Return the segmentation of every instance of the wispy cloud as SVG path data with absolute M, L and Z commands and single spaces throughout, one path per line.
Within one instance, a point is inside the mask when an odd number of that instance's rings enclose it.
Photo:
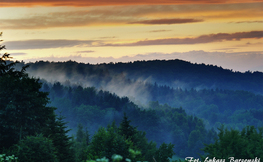
M 52 40 L 42 39 L 38 39 L 19 41 L 8 41 L 4 43 L 6 46 L 8 50 L 15 50 L 36 49 L 59 48 L 71 47 L 80 46 L 92 47 L 115 46 L 140 46 L 163 45 L 169 45 L 192 44 L 201 44 L 214 42 L 229 41 L 236 41 L 244 39 L 256 39 L 263 38 L 263 31 L 252 31 L 248 32 L 226 33 L 219 33 L 215 34 L 203 35 L 197 37 L 177 38 L 168 38 L 149 40 L 144 40 L 138 41 L 131 43 L 124 43 L 120 44 L 116 43 L 106 43 L 102 40 L 72 40 L 62 39 Z M 114 39 L 109 41 L 114 42 Z M 87 51 L 90 52 L 92 51 Z
M 207 22 L 220 19 L 225 19 L 229 22 L 238 20 L 251 21 L 251 17 L 261 20 L 262 16 L 262 3 L 256 4 L 250 3 L 248 4 L 223 4 L 217 5 L 213 4 L 205 5 L 200 4 L 196 5 L 150 5 L 128 6 L 110 6 L 90 7 L 70 8 L 70 11 L 62 9 L 56 12 L 48 12 L 44 14 L 42 12 L 31 14 L 19 15 L 19 18 L 6 19 L 4 18 L 0 19 L 0 23 L 1 29 L 42 29 L 60 27 L 68 27 L 91 26 L 117 25 L 142 24 L 148 25 L 163 24 L 173 24 L 188 23 Z
M 28 54 L 26 53 L 21 53 L 23 52 L 19 53 L 11 53 L 13 52 L 9 53 L 12 55 L 10 56 L 23 56 Z
M 91 46 L 94 41 L 95 43 L 95 40 L 65 40 L 61 39 L 55 40 L 48 40 L 37 39 L 33 40 L 17 41 L 9 41 L 5 42 L 5 45 L 8 50 L 19 50 L 24 49 L 22 50 L 29 49 L 38 49 L 55 48 L 73 47 L 75 46 Z
M 260 0 L 183 0 L 185 1 L 179 0 L 134 0 L 130 1 L 124 0 L 110 0 L 112 1 L 106 0 L 95 0 L 97 1 L 91 0 L 73 0 L 75 1 L 69 0 L 47 0 L 49 1 L 43 0 L 33 0 L 35 1 L 29 0 L 9 0 L 7 1 L 5 0 L 0 2 L 0 6 L 2 7 L 19 6 L 34 6 L 38 5 L 47 6 L 106 6 L 113 5 L 111 6 L 122 5 L 158 5 L 162 4 L 166 5 L 175 4 L 211 4 L 240 3 L 263 2 Z
M 152 31 L 148 31 L 151 32 L 168 32 L 173 30 L 150 30 Z
M 179 38 L 169 38 L 150 40 L 143 40 L 131 43 L 117 44 L 106 44 L 103 46 L 140 46 L 159 45 L 167 45 L 186 44 L 192 44 L 209 43 L 214 42 L 229 41 L 245 39 L 254 38 L 258 39 L 263 37 L 263 31 L 249 31 L 251 32 L 247 32 L 227 33 L 219 33 L 215 34 L 203 35 L 197 37 Z
M 177 24 L 190 23 L 201 22 L 204 20 L 196 19 L 180 19 L 177 18 L 173 19 L 160 19 L 146 20 L 131 22 L 128 24 L 149 24 L 153 25 L 166 24 Z
M 78 54 L 85 53 L 92 53 L 96 51 L 89 50 L 87 51 L 79 51 L 75 52 Z
M 263 21 L 259 21 L 261 20 L 257 21 L 239 21 L 234 23 L 263 23 Z
M 99 37 L 99 39 L 112 39 L 117 37 L 113 36 L 111 37 Z

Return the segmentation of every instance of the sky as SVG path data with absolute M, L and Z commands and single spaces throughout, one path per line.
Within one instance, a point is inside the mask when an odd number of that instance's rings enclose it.
M 33 62 L 41 60 L 58 61 L 74 60 L 78 62 L 97 64 L 95 63 L 124 62 L 140 60 L 171 59 L 180 59 L 196 63 L 212 64 L 236 71 L 263 71 L 263 0 L 73 0 L 0 0 L 0 32 L 3 32 L 1 45 L 5 45 L 6 49 L 2 53 L 7 52 L 16 60 L 27 62 Z

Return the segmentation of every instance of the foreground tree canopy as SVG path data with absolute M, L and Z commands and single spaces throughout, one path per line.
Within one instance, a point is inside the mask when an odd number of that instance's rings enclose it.
M 39 80 L 28 76 L 28 75 L 25 71 L 27 66 L 22 67 L 20 71 L 14 68 L 17 62 L 10 61 L 11 57 L 7 54 L 3 54 L 0 60 L 0 133 L 0 152 L 6 151 L 9 152 L 15 152 L 24 157 L 27 157 L 26 152 L 30 153 L 31 156 L 33 152 L 26 151 L 22 154 L 20 151 L 22 147 L 25 150 L 33 150 L 36 146 L 42 142 L 48 145 L 45 149 L 50 150 L 54 149 L 53 153 L 59 161 L 73 161 L 73 156 L 70 150 L 70 138 L 65 134 L 69 131 L 66 129 L 65 124 L 62 120 L 62 117 L 57 117 L 54 112 L 55 108 L 47 106 L 49 102 L 48 93 L 40 91 L 42 85 Z M 0 51 L 6 47 L 0 46 Z M 48 144 L 50 139 L 53 143 Z M 40 140 L 45 139 L 45 142 Z M 29 158 L 34 160 L 34 157 Z M 32 136 L 39 136 L 35 138 Z M 67 157 L 67 160 L 63 159 Z M 53 157 L 53 155 L 48 155 Z M 43 138 L 39 138 L 43 136 Z
M 13 62 L 8 63 L 7 60 L 10 59 L 9 54 L 4 54 L 0 60 L 0 100 L 0 141 L 1 145 L 7 148 L 14 144 L 18 143 L 18 141 L 26 136 L 32 135 L 36 135 L 37 133 L 41 133 L 43 128 L 48 126 L 48 121 L 52 119 L 52 116 L 54 112 L 54 108 L 45 106 L 49 101 L 47 93 L 39 91 L 41 85 L 38 79 L 28 77 L 28 76 L 25 72 L 25 67 L 20 71 L 14 70 L 15 63 Z
M 241 131 L 231 129 L 231 130 L 226 129 L 222 126 L 219 130 L 218 138 L 214 144 L 210 144 L 205 146 L 204 150 L 207 154 L 207 158 L 208 157 L 212 159 L 214 158 L 219 159 L 226 159 L 226 161 L 231 160 L 228 158 L 232 157 L 236 159 L 253 159 L 257 158 L 263 159 L 263 129 L 262 127 L 257 129 L 253 126 L 248 126 L 246 127 Z

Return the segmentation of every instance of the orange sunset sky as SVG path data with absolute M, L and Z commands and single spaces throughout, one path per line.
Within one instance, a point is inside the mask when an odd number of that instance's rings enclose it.
M 1 51 L 10 53 L 16 60 L 21 60 L 34 62 L 39 60 L 60 61 L 74 60 L 78 62 L 91 63 L 114 62 L 123 62 L 139 60 L 170 59 L 181 59 L 195 63 L 213 64 L 237 71 L 263 71 L 263 0 L 76 0 L 72 1 L 68 0 L 0 0 L 0 32 L 3 32 L 2 38 L 3 40 L 2 45 L 6 45 L 6 50 Z

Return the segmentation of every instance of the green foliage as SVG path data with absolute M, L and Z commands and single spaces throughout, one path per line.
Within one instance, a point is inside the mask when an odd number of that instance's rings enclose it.
M 22 67 L 21 71 L 15 70 L 16 62 L 10 61 L 11 57 L 7 54 L 4 54 L 0 59 L 0 133 L 0 151 L 7 150 L 11 151 L 14 145 L 19 147 L 17 154 L 20 158 L 21 161 L 27 161 L 24 159 L 30 160 L 41 161 L 41 157 L 46 160 L 50 158 L 50 161 L 73 161 L 74 159 L 71 147 L 70 139 L 67 135 L 68 131 L 63 120 L 65 119 L 61 116 L 57 118 L 54 112 L 56 108 L 46 106 L 49 102 L 48 93 L 40 91 L 41 85 L 39 79 L 29 77 L 25 71 L 28 66 Z M 33 137 L 38 134 L 44 134 L 36 137 Z M 4 48 L 4 46 L 0 46 L 0 50 Z M 32 155 L 34 157 L 27 157 Z M 37 151 L 38 149 L 42 150 Z
M 174 155 L 174 153 L 173 149 L 174 145 L 170 143 L 171 144 L 166 145 L 168 144 L 163 143 L 159 148 L 155 155 L 156 162 L 157 161 L 163 162 L 167 162 L 171 161 L 168 159 L 173 157 L 172 156 Z
M 198 156 L 196 152 L 201 153 L 203 152 L 199 150 L 203 147 L 203 143 L 212 143 L 216 135 L 215 131 L 205 129 L 205 125 L 203 121 L 196 117 L 187 115 L 184 109 L 180 108 L 174 108 L 166 104 L 162 105 L 158 102 L 151 102 L 147 109 L 140 108 L 132 102 L 105 91 L 98 91 L 93 87 L 84 88 L 80 86 L 70 88 L 63 86 L 64 98 L 57 96 L 55 90 L 52 88 L 51 93 L 53 97 L 51 105 L 57 107 L 62 114 L 67 117 L 68 124 L 70 128 L 76 131 L 79 123 L 88 128 L 91 134 L 94 134 L 95 132 L 100 126 L 105 127 L 114 120 L 119 124 L 120 122 L 120 135 L 124 135 L 127 140 L 132 142 L 135 147 L 140 147 L 143 155 L 149 159 L 151 154 L 157 150 L 149 148 L 145 143 L 147 143 L 147 139 L 151 141 L 155 141 L 157 146 L 160 146 L 163 142 L 168 143 L 172 143 L 175 145 L 174 150 L 179 156 Z M 127 120 L 122 120 L 120 115 L 123 111 L 127 113 L 132 121 Z M 200 136 L 197 138 L 190 137 L 191 132 L 195 130 L 200 132 Z M 145 131 L 147 134 L 135 130 L 137 129 Z M 138 127 L 131 126 L 131 123 L 138 126 Z M 118 111 L 120 105 L 122 112 Z
M 6 156 L 6 154 L 0 154 L 0 162 L 17 162 L 18 161 L 18 157 L 13 156 L 15 155 L 10 156 Z
M 104 157 L 109 158 L 114 154 L 121 154 L 125 157 L 128 157 L 129 153 L 128 151 L 129 145 L 123 136 L 119 135 L 116 131 L 111 128 L 107 130 L 104 128 L 100 128 L 96 134 L 92 137 L 92 140 L 89 146 L 88 151 L 91 154 L 96 157 Z
M 126 115 L 126 113 L 124 113 L 124 116 L 122 122 L 120 124 L 119 130 L 119 134 L 123 136 L 126 140 L 128 139 L 132 141 L 133 143 L 137 143 L 136 138 L 135 140 L 135 135 L 137 132 L 136 127 L 134 127 L 129 123 L 131 122 Z
M 125 113 L 123 119 L 118 129 L 113 121 L 112 125 L 108 125 L 107 129 L 101 127 L 98 131 L 92 138 L 92 140 L 88 148 L 87 152 L 91 154 L 88 155 L 88 160 L 95 159 L 101 157 L 105 157 L 109 160 L 114 154 L 121 155 L 123 157 L 120 161 L 128 160 L 135 161 L 142 161 L 146 160 L 151 161 L 154 156 L 161 161 L 167 161 L 169 157 L 171 158 L 174 154 L 173 149 L 174 145 L 170 144 L 162 144 L 159 149 L 156 148 L 156 144 L 152 142 L 148 142 L 147 138 L 145 137 L 145 133 L 137 130 L 137 128 L 130 125 L 130 121 Z
M 215 157 L 217 159 L 228 159 L 229 157 L 233 157 L 236 159 L 246 159 L 263 158 L 263 128 L 256 129 L 254 126 L 248 126 L 244 128 L 241 132 L 237 130 L 232 130 L 234 129 L 229 130 L 221 126 L 219 130 L 218 138 L 214 144 L 210 144 L 205 146 L 204 150 L 207 154 L 207 157 L 211 158 Z
M 33 162 L 48 162 L 46 161 L 53 162 L 58 162 L 58 160 L 56 154 L 56 150 L 51 140 L 47 138 L 42 135 L 37 135 L 39 136 L 28 136 L 24 139 L 20 141 L 16 146 L 15 144 L 15 149 L 14 151 L 15 153 L 18 157 L 19 161 L 24 161 L 24 162 L 28 161 Z
M 49 101 L 48 96 L 47 98 L 48 93 L 43 92 L 39 91 L 41 85 L 38 79 L 28 77 L 28 76 L 25 72 L 26 67 L 23 67 L 21 71 L 18 71 L 14 69 L 16 62 L 8 62 L 8 59 L 10 59 L 9 54 L 4 54 L 0 59 L 0 119 L 0 145 L 1 143 L 0 151 L 4 148 L 8 148 L 14 144 L 18 143 L 18 141 L 26 136 L 30 135 L 34 135 L 41 132 L 42 128 L 47 126 L 47 121 L 52 115 L 54 108 L 45 106 Z
M 87 149 L 90 142 L 89 136 L 90 136 L 88 131 L 87 128 L 84 132 L 82 124 L 80 124 L 79 123 L 78 128 L 76 135 L 76 138 L 74 142 L 74 147 L 76 154 L 76 160 L 78 161 L 82 161 L 87 159 L 87 153 L 88 155 Z
M 44 135 L 50 139 L 51 139 L 56 150 L 56 155 L 59 161 L 62 162 L 70 162 L 74 161 L 74 152 L 72 148 L 72 144 L 70 141 L 71 139 L 67 134 L 69 131 L 65 125 L 66 123 L 62 120 L 64 120 L 64 117 L 62 116 L 57 117 L 54 113 L 53 116 L 53 118 L 49 120 L 48 121 L 48 127 L 44 128 L 43 131 Z

